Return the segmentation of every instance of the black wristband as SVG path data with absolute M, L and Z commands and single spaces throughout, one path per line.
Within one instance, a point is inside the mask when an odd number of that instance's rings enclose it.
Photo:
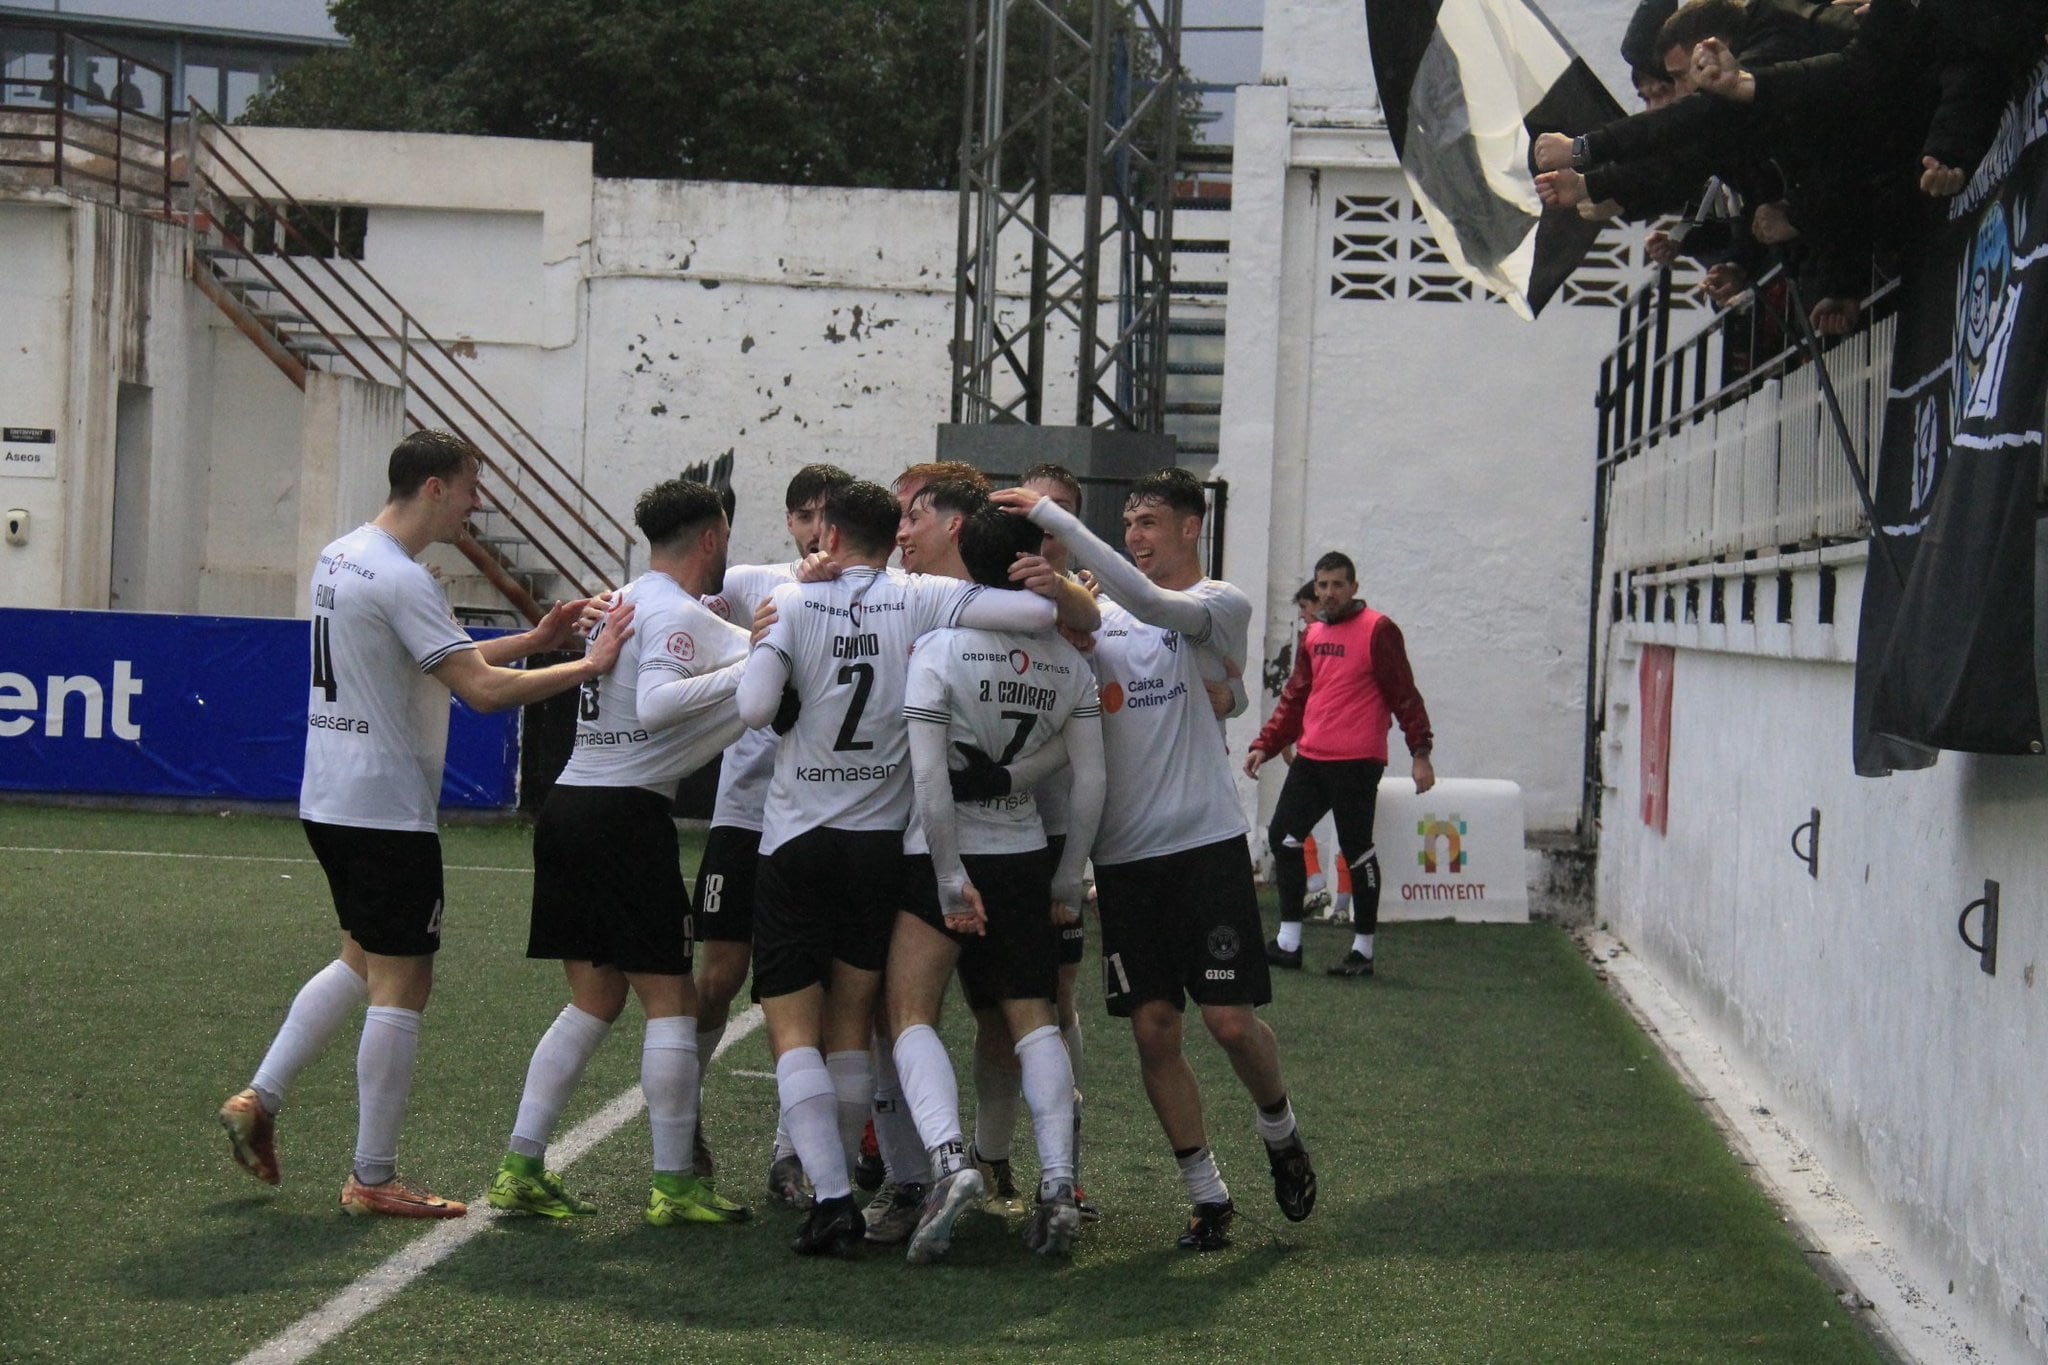
M 1587 169 L 1589 158 L 1587 138 L 1584 134 L 1571 139 L 1571 168 L 1581 172 Z

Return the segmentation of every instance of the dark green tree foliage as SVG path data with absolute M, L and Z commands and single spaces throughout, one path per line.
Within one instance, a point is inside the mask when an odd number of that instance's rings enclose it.
M 964 36 L 960 0 L 438 0 L 332 0 L 333 22 L 352 45 L 296 65 L 249 108 L 245 122 L 272 125 L 436 132 L 589 141 L 599 175 L 915 188 L 950 188 L 956 173 Z

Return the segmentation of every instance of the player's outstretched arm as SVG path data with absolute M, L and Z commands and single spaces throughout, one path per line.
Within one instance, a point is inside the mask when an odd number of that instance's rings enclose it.
M 1090 636 L 1101 627 L 1101 613 L 1093 593 L 1080 583 L 1062 575 L 1040 555 L 1020 555 L 1010 570 L 1011 581 L 1021 587 L 1052 598 L 1057 608 L 1057 625 L 1062 631 Z
M 580 659 L 534 670 L 506 668 L 488 663 L 480 650 L 465 649 L 450 655 L 432 669 L 431 674 L 472 709 L 485 714 L 523 706 L 563 692 L 608 672 L 615 664 L 623 644 L 632 637 L 633 607 L 630 603 L 613 611 L 605 628 Z
M 1106 777 L 1100 716 L 1071 716 L 1062 732 L 1073 778 L 1070 793 L 1068 835 L 1059 867 L 1055 871 L 1052 884 L 1053 902 L 1073 912 L 1065 921 L 1071 923 L 1079 914 L 1084 903 L 1083 874 L 1106 800 Z
M 912 716 L 908 719 L 909 743 L 914 787 L 919 817 L 933 863 L 947 928 L 955 932 L 985 934 L 985 917 L 978 892 L 973 887 L 959 856 L 957 824 L 948 766 L 948 725 Z
M 477 651 L 484 663 L 495 666 L 505 666 L 538 653 L 570 649 L 579 644 L 587 631 L 582 622 L 587 612 L 596 620 L 601 620 L 608 603 L 598 598 L 584 598 L 555 603 L 538 623 L 526 632 L 479 641 Z
M 697 676 L 682 676 L 671 673 L 664 679 L 659 672 L 653 670 L 643 673 L 636 688 L 636 713 L 642 727 L 650 732 L 669 728 L 688 718 L 733 702 L 747 662 L 743 658 L 723 668 Z
M 1034 524 L 1064 542 L 1077 558 L 1091 569 L 1114 600 L 1143 622 L 1199 639 L 1206 638 L 1211 629 L 1210 611 L 1205 601 L 1189 594 L 1157 587 L 1137 568 L 1056 503 L 1027 489 L 1008 489 L 993 493 L 990 500 L 1017 514 L 1026 515 Z

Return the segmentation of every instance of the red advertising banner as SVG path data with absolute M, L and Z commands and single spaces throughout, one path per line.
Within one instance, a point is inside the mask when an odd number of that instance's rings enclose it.
M 1652 645 L 1643 648 L 1639 668 L 1641 732 L 1640 741 L 1641 816 L 1644 824 L 1661 835 L 1667 832 L 1670 742 L 1675 650 L 1672 646 Z

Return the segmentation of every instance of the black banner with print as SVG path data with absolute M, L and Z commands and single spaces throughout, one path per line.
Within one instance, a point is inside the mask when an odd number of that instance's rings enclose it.
M 1932 765 L 1939 749 L 2000 754 L 2041 753 L 2043 741 L 2035 658 L 2036 506 L 2040 488 L 2044 393 L 2048 393 L 2048 62 L 2006 113 L 1994 144 L 1907 276 L 1877 468 L 1877 517 L 1863 595 L 1856 677 L 1855 766 L 1867 777 Z

